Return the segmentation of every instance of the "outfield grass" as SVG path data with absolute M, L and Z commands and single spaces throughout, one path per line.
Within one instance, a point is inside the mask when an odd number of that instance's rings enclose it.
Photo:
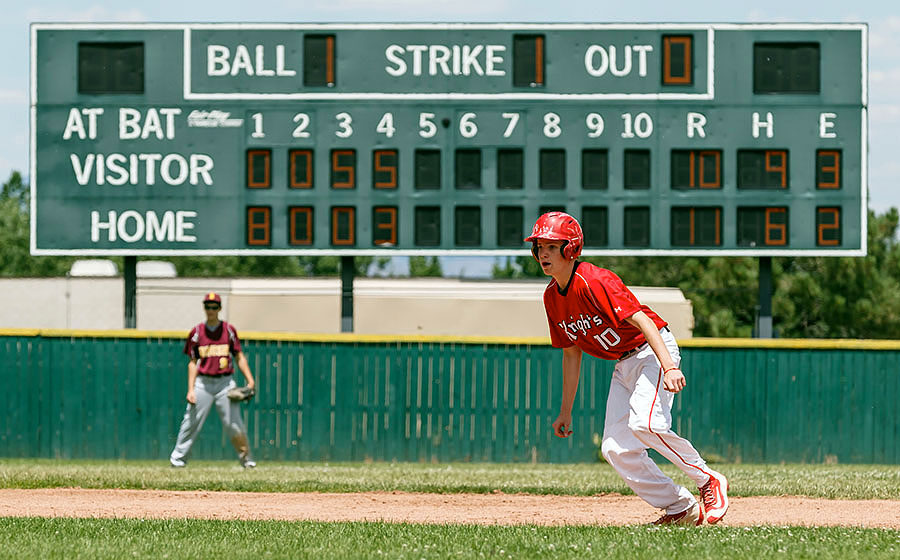
M 99 559 L 144 558 L 313 558 L 320 559 L 377 558 L 410 559 L 489 558 L 579 559 L 590 558 L 617 559 L 756 559 L 778 557 L 797 559 L 849 559 L 896 558 L 900 553 L 900 531 L 852 528 L 716 527 L 687 528 L 669 527 L 566 527 L 438 525 L 256 521 L 0 518 L 0 557 L 31 558 Z
M 233 462 L 192 462 L 185 469 L 171 469 L 166 461 L 106 461 L 3 459 L 0 463 L 0 488 L 44 488 L 61 487 L 274 492 L 327 492 L 398 491 L 441 493 L 487 493 L 498 490 L 508 493 L 567 495 L 590 495 L 608 493 L 633 494 L 620 478 L 607 464 L 479 464 L 459 463 L 436 465 L 408 463 L 261 463 L 257 469 L 243 470 Z M 900 466 L 840 465 L 742 465 L 723 464 L 714 466 L 732 480 L 730 494 L 736 496 L 791 495 L 839 499 L 900 499 Z M 663 464 L 663 471 L 690 488 L 690 481 L 671 465 Z

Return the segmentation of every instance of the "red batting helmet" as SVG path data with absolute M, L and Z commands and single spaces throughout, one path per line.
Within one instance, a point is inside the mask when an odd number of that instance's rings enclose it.
M 532 253 L 537 261 L 537 250 L 536 241 L 540 239 L 560 241 L 564 242 L 561 250 L 565 259 L 572 260 L 578 257 L 583 249 L 584 239 L 582 228 L 575 218 L 563 212 L 554 211 L 546 213 L 539 217 L 535 224 L 531 235 L 524 240 L 532 243 Z

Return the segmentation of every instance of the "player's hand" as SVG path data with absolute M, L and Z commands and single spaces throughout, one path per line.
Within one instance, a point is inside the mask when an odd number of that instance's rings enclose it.
M 565 438 L 572 434 L 571 426 L 572 422 L 571 414 L 560 413 L 556 420 L 552 424 L 554 434 L 559 437 Z
M 186 399 L 190 404 L 196 404 L 196 397 L 195 393 L 193 389 L 192 389 L 187 392 Z
M 664 389 L 671 392 L 676 393 L 680 392 L 686 385 L 686 380 L 682 371 L 678 368 L 672 368 L 664 373 Z

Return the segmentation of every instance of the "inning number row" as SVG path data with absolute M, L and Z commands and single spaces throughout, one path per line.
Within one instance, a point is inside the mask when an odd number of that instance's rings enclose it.
M 653 119 L 647 112 L 620 114 L 623 124 L 621 134 L 621 138 L 647 138 L 653 134 Z M 479 133 L 478 112 L 465 112 L 458 117 L 457 127 L 460 135 L 465 138 L 475 138 Z M 355 133 L 354 126 L 358 126 L 349 112 L 341 112 L 334 115 L 334 135 L 339 138 L 349 138 Z M 427 139 L 435 137 L 438 131 L 437 114 L 430 112 L 419 112 L 418 133 L 420 137 Z M 553 112 L 546 112 L 543 116 L 542 134 L 548 138 L 558 138 L 563 132 L 560 114 Z M 602 115 L 592 111 L 584 117 L 585 135 L 590 138 L 600 137 L 605 131 L 605 121 Z M 309 129 L 312 119 L 308 113 L 298 112 L 292 118 L 294 125 L 292 138 L 308 138 L 312 135 Z M 397 131 L 393 112 L 384 112 L 375 127 L 375 132 L 391 139 Z M 503 138 L 509 138 L 514 134 L 521 120 L 521 112 L 502 112 L 501 117 L 505 120 Z M 252 138 L 266 138 L 265 119 L 263 113 L 253 113 L 251 117 L 253 124 Z M 449 127 L 450 121 L 446 118 L 441 118 L 441 125 Z

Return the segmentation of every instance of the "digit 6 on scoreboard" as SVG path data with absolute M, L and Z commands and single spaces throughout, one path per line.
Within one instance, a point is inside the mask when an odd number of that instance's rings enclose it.
M 465 138 L 472 138 L 476 136 L 478 132 L 478 128 L 475 122 L 476 113 L 472 112 L 467 112 L 462 115 L 459 122 L 459 133 Z

